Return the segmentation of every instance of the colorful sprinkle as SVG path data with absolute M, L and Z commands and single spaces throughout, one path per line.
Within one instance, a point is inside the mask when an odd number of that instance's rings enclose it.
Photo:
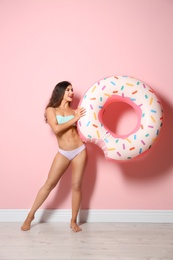
M 151 105 L 153 101 L 153 97 L 152 99 L 151 97 L 149 105 Z
M 128 83 L 125 84 L 129 86 L 134 86 L 134 84 Z
M 96 88 L 96 86 L 94 86 L 92 90 L 93 93 Z
M 142 139 L 141 142 L 144 146 L 145 144 L 145 143 Z
M 150 116 L 153 122 L 157 122 L 156 121 L 153 116 Z
M 136 94 L 138 91 L 134 91 L 133 93 L 132 91 L 132 95 Z
M 91 121 L 88 121 L 86 125 L 88 127 Z
M 100 138 L 100 134 L 98 130 L 96 131 L 98 138 Z

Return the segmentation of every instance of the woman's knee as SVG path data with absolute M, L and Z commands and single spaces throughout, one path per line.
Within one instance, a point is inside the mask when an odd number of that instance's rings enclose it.
M 72 183 L 72 190 L 76 192 L 80 192 L 82 188 L 82 185 L 79 183 Z
M 48 181 L 46 181 L 45 185 L 44 183 L 44 188 L 50 192 L 51 191 L 56 187 L 56 184 L 54 183 L 52 183 Z

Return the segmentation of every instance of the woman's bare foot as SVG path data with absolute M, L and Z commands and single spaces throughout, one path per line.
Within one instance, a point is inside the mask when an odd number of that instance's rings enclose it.
M 83 230 L 75 223 L 77 222 L 71 221 L 71 226 L 70 224 L 71 229 L 75 232 L 79 232 Z
M 33 222 L 34 216 L 30 216 L 29 213 L 26 219 L 21 227 L 22 232 L 23 231 L 27 231 L 30 230 L 31 224 L 32 220 Z

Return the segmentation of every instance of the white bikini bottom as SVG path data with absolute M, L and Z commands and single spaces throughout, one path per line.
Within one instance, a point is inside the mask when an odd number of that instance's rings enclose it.
M 71 161 L 73 158 L 74 158 L 87 147 L 86 146 L 84 143 L 83 145 L 74 150 L 69 151 L 65 150 L 63 150 L 59 148 L 59 150 L 58 150 L 60 154 L 61 154 Z

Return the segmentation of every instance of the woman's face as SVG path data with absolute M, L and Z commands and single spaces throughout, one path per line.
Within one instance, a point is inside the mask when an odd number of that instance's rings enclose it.
M 63 99 L 69 102 L 71 102 L 74 96 L 73 87 L 70 85 L 66 88 Z

